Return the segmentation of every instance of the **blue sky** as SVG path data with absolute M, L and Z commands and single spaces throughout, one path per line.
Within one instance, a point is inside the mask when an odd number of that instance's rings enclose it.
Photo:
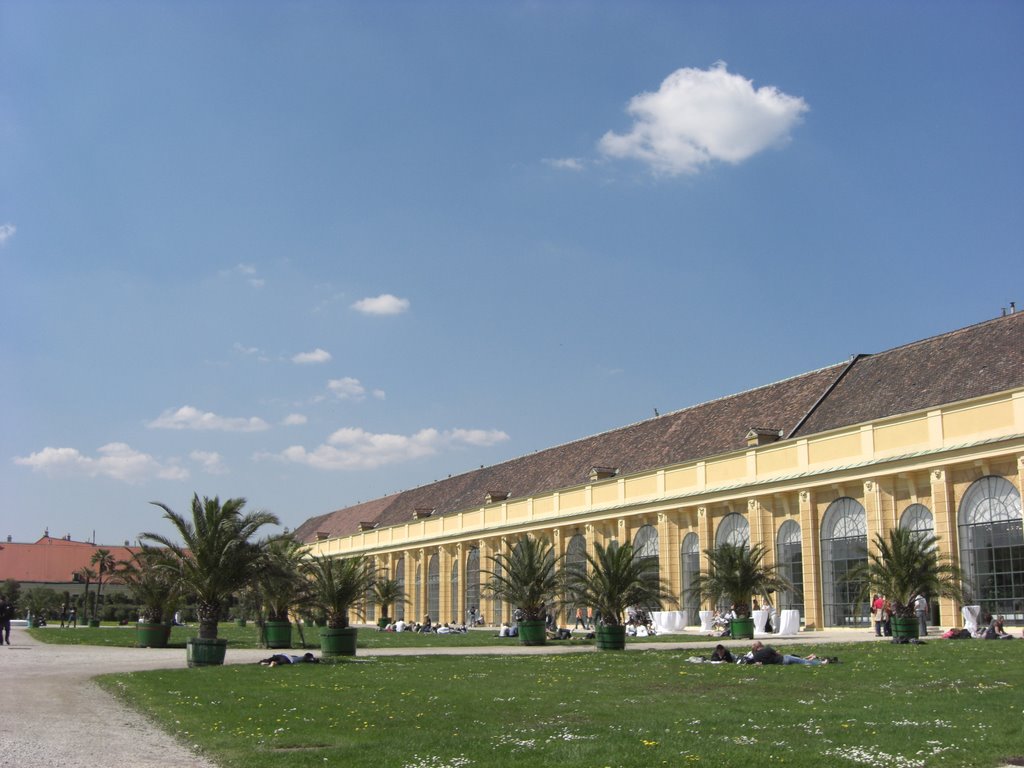
M 0 7 L 0 535 L 27 542 L 44 533 L 115 543 L 163 526 L 153 499 L 184 511 L 192 494 L 245 497 L 292 527 L 315 515 L 715 398 L 994 317 L 1018 294 L 1024 272 L 1024 4 L 1013 2 L 842 3 L 60 2 L 6 0 Z

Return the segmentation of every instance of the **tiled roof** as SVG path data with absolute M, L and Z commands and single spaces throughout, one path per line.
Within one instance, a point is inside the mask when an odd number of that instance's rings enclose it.
M 138 548 L 119 546 L 107 546 L 44 536 L 34 543 L 0 543 L 0 580 L 11 579 L 21 582 L 59 583 L 72 581 L 73 572 L 84 567 L 90 567 L 90 560 L 97 549 L 103 548 L 109 550 L 115 561 L 127 560 Z
M 377 522 L 381 527 L 409 522 L 417 508 L 433 508 L 437 516 L 481 507 L 487 493 L 499 488 L 513 499 L 584 484 L 593 467 L 615 468 L 624 475 L 744 449 L 748 432 L 769 425 L 786 436 L 801 436 L 1005 390 L 1024 385 L 1024 313 L 1019 313 L 834 366 L 658 417 L 310 519 L 294 531 L 302 541 L 313 541 L 319 530 L 335 537 L 358 532 L 360 522 Z

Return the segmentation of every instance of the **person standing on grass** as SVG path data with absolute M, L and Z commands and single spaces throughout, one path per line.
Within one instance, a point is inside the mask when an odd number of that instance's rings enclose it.
M 924 595 L 920 593 L 914 598 L 913 605 L 919 624 L 919 636 L 923 637 L 928 635 L 927 634 L 928 602 Z
M 4 642 L 9 646 L 11 645 L 10 641 L 11 621 L 14 617 L 14 606 L 10 603 L 5 595 L 0 595 L 0 645 Z

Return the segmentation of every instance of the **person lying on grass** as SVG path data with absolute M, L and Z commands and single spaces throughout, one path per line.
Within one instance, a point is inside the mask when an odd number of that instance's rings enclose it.
M 264 666 L 275 667 L 280 665 L 306 663 L 318 663 L 321 661 L 310 652 L 308 652 L 300 656 L 285 654 L 275 654 L 267 658 L 260 661 L 259 664 Z
M 759 641 L 755 641 L 752 646 L 752 650 L 744 658 L 748 664 L 762 665 L 769 664 L 777 664 L 788 665 L 795 664 L 815 666 L 838 662 L 838 657 L 820 658 L 813 654 L 806 657 L 806 658 L 788 654 L 781 654 L 770 646 L 766 646 Z

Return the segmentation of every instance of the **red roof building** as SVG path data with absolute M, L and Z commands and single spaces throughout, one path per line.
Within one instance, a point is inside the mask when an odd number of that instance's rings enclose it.
M 128 560 L 134 552 L 140 551 L 138 547 L 99 545 L 45 535 L 33 543 L 18 543 L 8 542 L 0 543 L 0 580 L 12 579 L 23 584 L 53 585 L 77 583 L 73 574 L 81 568 L 90 567 L 90 560 L 98 549 L 107 549 L 116 561 Z

